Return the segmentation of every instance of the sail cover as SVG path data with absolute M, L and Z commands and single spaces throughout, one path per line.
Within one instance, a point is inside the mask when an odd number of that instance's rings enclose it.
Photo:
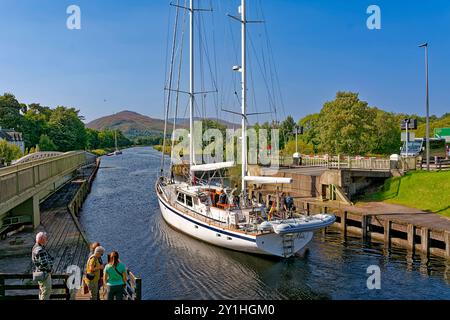
M 213 171 L 221 169 L 230 168 L 235 166 L 235 163 L 233 162 L 223 162 L 219 163 L 214 163 L 199 165 L 194 165 L 191 167 L 191 171 L 198 172 L 202 172 Z
M 289 184 L 293 182 L 292 178 L 277 177 L 257 176 L 246 176 L 244 179 L 245 181 L 250 182 L 257 184 Z

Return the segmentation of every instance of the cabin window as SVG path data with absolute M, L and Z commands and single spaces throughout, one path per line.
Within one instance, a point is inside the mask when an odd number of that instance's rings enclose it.
M 177 200 L 182 203 L 183 203 L 185 202 L 184 198 L 184 194 L 182 193 L 178 193 L 178 195 Z
M 187 206 L 193 207 L 193 200 L 191 196 L 186 195 L 186 202 Z

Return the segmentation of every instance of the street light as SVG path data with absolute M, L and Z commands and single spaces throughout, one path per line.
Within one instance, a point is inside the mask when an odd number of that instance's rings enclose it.
M 427 171 L 431 170 L 430 169 L 429 157 L 430 157 L 430 131 L 429 110 L 429 93 L 428 72 L 428 43 L 425 43 L 418 46 L 421 48 L 425 48 L 425 60 L 426 82 L 426 159 Z

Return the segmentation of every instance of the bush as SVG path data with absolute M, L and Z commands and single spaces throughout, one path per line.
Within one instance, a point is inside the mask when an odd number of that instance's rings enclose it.
M 8 143 L 4 140 L 0 140 L 0 161 L 6 162 L 6 164 L 9 164 L 14 160 L 18 159 L 22 157 L 22 153 L 19 147 Z

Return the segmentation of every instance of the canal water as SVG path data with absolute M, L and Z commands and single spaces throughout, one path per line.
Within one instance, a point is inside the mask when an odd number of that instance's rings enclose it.
M 143 279 L 143 299 L 450 299 L 450 263 L 434 258 L 427 261 L 417 256 L 412 256 L 405 250 L 399 249 L 385 250 L 383 244 L 364 245 L 359 238 L 343 238 L 339 232 L 317 233 L 309 246 L 309 251 L 303 256 L 285 260 L 245 254 L 216 247 L 191 238 L 172 229 L 162 219 L 154 190 L 154 184 L 159 172 L 161 154 L 150 147 L 125 149 L 122 156 L 103 157 L 101 167 L 81 213 L 81 223 L 91 241 L 98 241 L 109 251 L 118 250 L 121 259 L 131 271 Z M 380 289 L 369 290 L 367 286 L 368 275 L 367 268 L 373 265 L 380 267 Z

